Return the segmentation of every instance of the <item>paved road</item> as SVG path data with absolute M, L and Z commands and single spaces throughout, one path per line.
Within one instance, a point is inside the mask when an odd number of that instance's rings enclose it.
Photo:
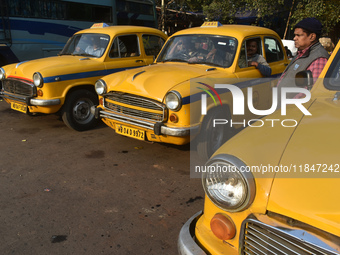
M 147 143 L 117 135 L 113 130 L 103 125 L 91 131 L 77 132 L 66 127 L 58 116 L 54 115 L 32 117 L 10 109 L 7 103 L 0 101 L 0 129 L 1 133 L 0 154 L 0 254 L 48 255 L 87 254 L 93 255 L 102 254 L 177 254 L 177 237 L 183 223 L 196 212 L 202 209 L 204 193 L 199 179 L 190 179 L 189 168 L 189 146 L 181 147 Z

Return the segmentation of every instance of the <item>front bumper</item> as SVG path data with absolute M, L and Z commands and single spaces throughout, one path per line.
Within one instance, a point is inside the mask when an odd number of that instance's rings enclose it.
M 124 123 L 130 125 L 151 130 L 157 135 L 166 135 L 176 137 L 182 137 L 189 136 L 195 133 L 199 130 L 199 126 L 178 128 L 170 127 L 165 126 L 163 122 L 156 122 L 156 123 L 149 121 L 141 119 L 134 118 L 129 116 L 117 114 L 112 112 L 106 111 L 93 105 L 91 108 L 91 112 L 97 119 L 102 118 L 107 118 L 116 121 L 120 123 Z
M 199 211 L 190 218 L 183 226 L 180 232 L 178 240 L 178 251 L 180 255 L 206 255 L 206 254 L 199 246 L 194 240 L 195 226 L 198 219 L 202 214 L 202 211 Z
M 50 100 L 42 99 L 37 99 L 33 97 L 26 96 L 22 96 L 6 92 L 1 91 L 0 94 L 1 97 L 5 99 L 12 100 L 24 103 L 29 106 L 50 106 L 62 104 L 60 99 L 48 99 Z

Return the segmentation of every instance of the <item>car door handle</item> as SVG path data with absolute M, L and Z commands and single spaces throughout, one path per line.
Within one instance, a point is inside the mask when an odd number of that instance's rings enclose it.
M 137 60 L 134 62 L 138 63 L 145 62 L 142 60 Z

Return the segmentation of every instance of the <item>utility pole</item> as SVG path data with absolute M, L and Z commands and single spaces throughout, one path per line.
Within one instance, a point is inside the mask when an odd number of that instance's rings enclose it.
M 290 20 L 293 10 L 295 0 L 293 0 L 292 3 L 292 4 L 288 18 L 286 25 L 286 27 L 283 38 L 284 40 L 286 37 L 287 31 L 289 26 Z
M 162 32 L 165 32 L 165 7 L 164 0 L 162 0 L 161 3 L 161 21 L 162 25 L 161 23 L 161 28 Z

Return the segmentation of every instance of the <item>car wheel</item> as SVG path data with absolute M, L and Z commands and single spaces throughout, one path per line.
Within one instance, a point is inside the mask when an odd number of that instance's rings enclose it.
M 230 114 L 228 109 L 224 108 L 218 108 L 220 109 L 215 109 L 209 112 L 208 113 L 203 121 L 200 133 L 198 134 L 197 141 L 197 152 L 200 157 L 205 161 L 209 159 L 217 149 L 221 146 L 230 138 L 235 134 L 234 128 L 230 127 L 229 120 L 230 122 Z M 224 119 L 228 120 L 228 124 L 219 124 L 214 127 L 213 126 L 214 119 Z
M 95 126 L 99 122 L 91 112 L 91 107 L 98 104 L 98 100 L 97 95 L 87 90 L 78 90 L 73 92 L 66 98 L 66 102 L 64 104 L 62 114 L 62 118 L 65 124 L 72 129 L 79 131 L 89 130 Z

